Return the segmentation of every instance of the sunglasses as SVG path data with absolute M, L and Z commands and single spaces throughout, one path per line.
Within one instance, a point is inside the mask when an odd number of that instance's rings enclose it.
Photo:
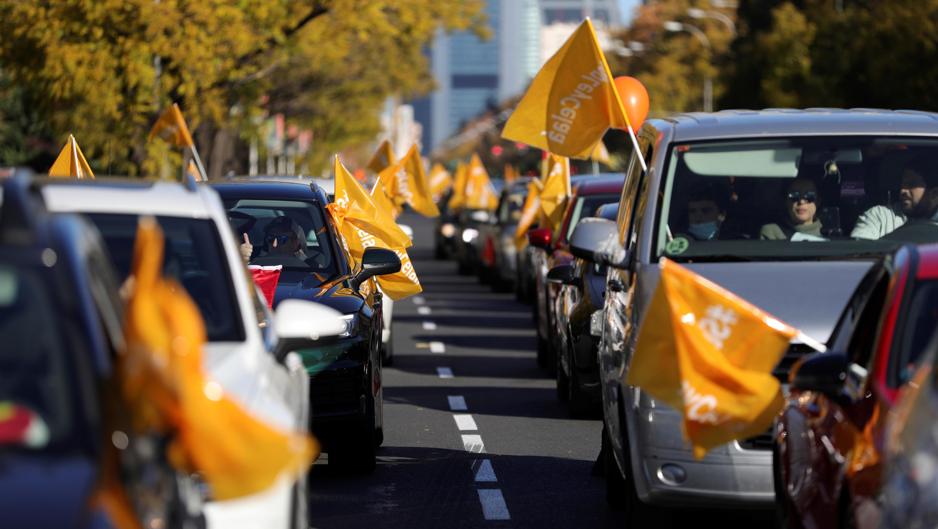
M 817 193 L 814 191 L 808 191 L 804 192 L 796 191 L 792 191 L 787 194 L 788 200 L 793 203 L 796 203 L 802 200 L 804 200 L 809 203 L 814 203 L 817 199 Z
M 269 245 L 276 241 L 278 245 L 284 245 L 292 239 L 292 235 L 288 234 L 283 234 L 279 235 L 268 235 L 265 240 Z

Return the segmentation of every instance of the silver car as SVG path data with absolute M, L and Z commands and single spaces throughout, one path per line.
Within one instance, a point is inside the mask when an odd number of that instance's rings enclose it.
M 571 241 L 573 254 L 608 265 L 606 300 L 595 321 L 602 327 L 599 357 L 604 420 L 603 452 L 610 502 L 627 508 L 635 519 L 643 519 L 660 506 L 768 507 L 774 502 L 770 433 L 716 447 L 698 462 L 682 436 L 682 415 L 624 382 L 641 324 L 654 325 L 642 319 L 659 279 L 658 260 L 664 256 L 683 264 L 822 342 L 827 341 L 847 300 L 876 257 L 897 247 L 899 233 L 938 233 L 932 217 L 938 204 L 914 206 L 907 201 L 908 171 L 938 161 L 938 114 L 867 110 L 768 110 L 691 114 L 647 122 L 639 131 L 639 145 L 649 165 L 646 174 L 633 153 L 615 222 L 593 218 L 578 227 Z M 792 362 L 810 348 L 795 342 L 775 371 L 783 381 Z M 912 184 L 936 187 L 935 172 Z M 924 230 L 891 231 L 903 225 L 922 224 Z

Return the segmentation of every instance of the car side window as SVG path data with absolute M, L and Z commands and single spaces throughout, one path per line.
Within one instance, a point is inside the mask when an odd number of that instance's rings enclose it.
M 625 249 L 632 245 L 626 238 L 626 234 L 632 233 L 632 224 L 634 220 L 635 205 L 640 181 L 644 175 L 642 171 L 642 165 L 638 159 L 638 153 L 633 151 L 632 155 L 629 159 L 629 166 L 625 173 L 625 184 L 622 188 L 622 196 L 619 200 L 619 215 L 615 222 L 619 228 L 619 241 Z M 647 151 L 646 142 L 642 141 L 638 144 L 643 151 Z
M 632 247 L 636 239 L 636 221 L 641 214 L 647 201 L 644 197 L 645 185 L 645 173 L 639 160 L 637 153 L 633 152 L 630 162 L 622 197 L 620 201 L 619 214 L 617 221 L 620 242 L 626 250 Z M 640 139 L 639 144 L 646 161 L 650 160 L 652 151 L 651 147 L 646 140 Z
M 874 347 L 880 319 L 888 291 L 888 277 L 884 276 L 875 285 L 855 323 L 854 329 L 846 348 L 849 360 L 853 363 L 864 368 L 868 368 Z

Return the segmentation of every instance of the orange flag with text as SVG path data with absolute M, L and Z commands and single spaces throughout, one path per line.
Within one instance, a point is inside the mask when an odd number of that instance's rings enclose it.
M 772 375 L 772 371 L 799 332 L 721 287 L 668 259 L 662 259 L 660 281 L 642 322 L 635 351 L 626 376 L 627 382 L 683 413 L 684 432 L 697 458 L 702 458 L 708 450 L 733 440 L 754 436 L 769 428 L 784 402 L 779 381 Z
M 564 156 L 584 159 L 589 157 L 595 145 L 610 127 L 631 130 L 631 125 L 591 22 L 587 18 L 558 51 L 541 68 L 504 127 L 502 137 L 521 142 Z

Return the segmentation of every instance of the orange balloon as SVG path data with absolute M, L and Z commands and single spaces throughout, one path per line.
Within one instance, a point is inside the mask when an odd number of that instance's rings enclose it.
M 621 99 L 629 121 L 634 130 L 638 130 L 647 117 L 649 109 L 649 98 L 647 90 L 640 81 L 633 77 L 627 76 L 615 77 L 614 82 Z

